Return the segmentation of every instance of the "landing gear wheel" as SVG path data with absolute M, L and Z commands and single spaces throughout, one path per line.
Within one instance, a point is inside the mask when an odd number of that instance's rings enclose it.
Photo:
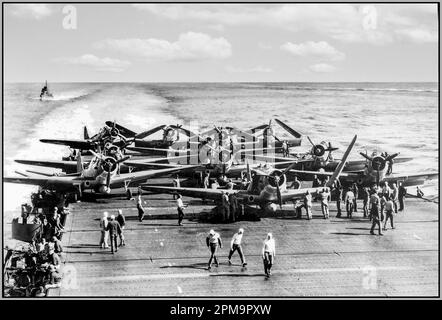
M 127 198 L 129 201 L 132 197 L 132 193 L 131 189 L 128 188 L 126 192 L 127 196 Z

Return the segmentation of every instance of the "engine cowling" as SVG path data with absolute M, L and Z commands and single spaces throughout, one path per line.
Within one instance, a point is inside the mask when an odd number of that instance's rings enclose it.
M 325 151 L 325 147 L 321 144 L 319 144 L 315 145 L 312 149 L 312 152 L 314 156 L 320 157 L 324 155 L 326 150 Z
M 373 170 L 380 171 L 384 170 L 386 165 L 386 162 L 384 158 L 380 156 L 374 156 L 372 160 L 371 165 L 373 169 Z
M 101 166 L 103 171 L 109 172 L 113 172 L 117 167 L 117 160 L 112 157 L 105 157 L 102 161 Z

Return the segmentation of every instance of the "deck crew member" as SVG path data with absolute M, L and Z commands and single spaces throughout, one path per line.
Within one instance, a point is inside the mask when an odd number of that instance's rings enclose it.
M 203 187 L 204 189 L 208 189 L 210 185 L 210 172 L 206 172 L 204 177 L 203 180 Z M 206 200 L 203 195 L 202 200 L 202 201 L 205 205 L 206 202 Z
M 247 265 L 243 252 L 241 244 L 243 235 L 244 234 L 244 230 L 243 228 L 239 228 L 238 232 L 233 235 L 230 245 L 230 249 L 228 259 L 229 265 L 231 265 L 231 258 L 234 252 L 237 251 L 240 257 L 243 268 Z
M 382 189 L 382 195 L 386 197 L 385 198 L 389 197 L 392 191 L 389 186 L 387 182 L 384 182 Z
M 382 194 L 380 198 L 380 213 L 381 221 L 380 219 L 381 223 L 384 219 L 385 205 L 387 201 L 387 198 L 389 198 L 388 194 L 387 196 L 383 194 Z
M 291 188 L 294 189 L 299 189 L 301 186 L 301 184 L 297 177 L 298 176 L 295 176 L 293 181 L 291 185 Z
M 47 272 L 49 276 L 50 282 L 50 284 L 54 284 L 59 281 L 61 277 L 60 276 L 59 270 L 61 265 L 61 260 L 57 253 L 56 254 L 52 245 L 49 249 L 49 253 L 48 257 L 49 262 Z
M 347 218 L 352 218 L 353 209 L 354 203 L 354 196 L 355 198 L 353 191 L 349 188 L 347 192 L 346 191 L 345 200 L 346 206 Z
M 336 199 L 337 214 L 336 217 L 339 218 L 341 217 L 342 213 L 341 207 L 341 203 L 343 200 L 343 189 L 340 185 L 334 189 L 334 191 Z
M 287 157 L 289 156 L 289 152 L 288 147 L 287 140 L 284 140 L 282 144 L 283 157 Z
M 386 174 L 388 175 L 392 174 L 394 160 L 392 159 L 391 158 L 388 162 L 388 166 Z
M 329 193 L 327 188 L 324 188 L 321 193 L 321 208 L 323 215 L 324 219 L 328 219 L 329 217 L 329 213 L 328 202 L 330 198 L 330 193 Z
M 123 214 L 122 215 L 122 210 L 119 209 L 118 212 L 118 214 L 116 218 L 117 221 L 120 225 L 121 229 L 121 233 L 119 233 L 120 243 L 119 247 L 120 246 L 125 246 L 125 239 L 124 234 L 123 232 L 125 227 L 126 221 L 126 220 Z
M 424 195 L 423 191 L 418 187 L 420 186 L 417 186 L 416 189 L 416 193 L 417 197 L 422 198 Z
M 117 236 L 122 233 L 120 224 L 115 220 L 115 216 L 111 214 L 111 222 L 110 220 L 107 226 L 107 229 L 109 232 L 110 241 L 111 245 L 111 252 L 113 255 L 113 253 L 118 251 L 117 240 Z
M 228 199 L 229 199 L 230 213 L 230 221 L 235 222 L 238 216 L 238 203 L 236 195 L 234 193 L 230 193 Z
M 221 198 L 222 208 L 221 206 L 222 212 L 222 219 L 223 221 L 227 221 L 229 217 L 230 213 L 230 209 L 229 196 L 225 191 L 221 191 Z
M 229 190 L 233 190 L 234 188 L 234 184 L 232 180 L 233 179 L 229 179 L 226 185 L 226 189 Z
M 220 236 L 218 232 L 217 234 L 213 229 L 209 231 L 209 235 L 207 236 L 206 241 L 207 246 L 210 250 L 211 254 L 208 264 L 208 270 L 212 269 L 211 268 L 212 260 L 214 261 L 216 266 L 218 267 L 219 266 L 216 254 L 218 247 L 222 248 L 222 241 Z
M 394 212 L 397 213 L 398 211 L 398 195 L 399 191 L 397 186 L 397 182 L 396 182 L 394 183 L 393 184 L 393 188 L 390 199 L 392 200 L 394 207 Z
M 370 230 L 370 234 L 374 235 L 374 229 L 377 224 L 379 231 L 379 235 L 382 235 L 381 228 L 381 220 L 382 222 L 381 213 L 379 207 L 379 201 L 380 203 L 379 196 L 375 193 L 374 192 L 370 199 L 370 214 L 372 221 L 372 226 Z
M 301 219 L 302 217 L 302 209 L 304 206 L 299 199 L 296 199 L 294 202 L 295 217 L 298 219 Z
M 372 211 L 372 207 L 374 206 L 378 206 L 379 208 L 380 200 L 380 199 L 378 195 L 375 191 L 372 190 L 371 192 L 369 205 L 369 209 L 370 215 L 369 213 L 370 221 L 372 218 L 371 213 Z
M 182 223 L 182 221 L 184 217 L 184 211 L 183 211 L 185 207 L 182 200 L 182 197 L 179 193 L 177 196 L 176 205 L 177 203 L 178 221 L 178 225 L 180 226 L 184 225 Z
M 180 188 L 180 182 L 179 175 L 177 174 L 175 179 L 173 179 L 173 186 L 176 188 Z M 173 199 L 176 200 L 176 195 L 175 192 L 173 195 Z
M 142 207 L 143 201 L 142 196 L 141 198 L 142 192 L 140 188 L 138 190 L 137 202 L 136 203 L 138 212 L 138 216 L 139 222 L 142 222 L 144 217 L 145 212 L 143 206 Z
M 399 211 L 403 211 L 404 209 L 404 199 L 407 192 L 406 188 L 403 186 L 403 182 L 401 180 L 399 183 L 398 193 L 399 207 Z
M 386 226 L 389 219 L 390 219 L 390 224 L 392 229 L 395 229 L 393 223 L 393 217 L 394 203 L 392 199 L 390 198 L 388 198 L 386 203 L 385 206 L 385 220 L 383 230 L 386 230 Z
M 54 243 L 54 247 L 55 253 L 59 254 L 64 251 L 63 250 L 61 242 L 57 237 L 53 236 L 52 241 Z
M 354 207 L 353 205 L 354 212 L 357 212 L 357 206 L 358 192 L 358 190 L 359 192 L 357 183 L 353 183 L 353 187 L 352 189 L 354 196 L 353 203 Z
M 318 175 L 314 175 L 312 184 L 312 188 L 315 188 L 320 186 L 321 185 L 321 181 L 320 180 L 317 176 Z
M 275 242 L 272 233 L 268 233 L 265 240 L 264 241 L 262 251 L 262 255 L 264 267 L 264 270 L 267 277 L 271 276 L 271 269 L 273 265 L 276 252 L 275 249 Z
M 362 191 L 363 203 L 363 213 L 364 217 L 368 217 L 369 214 L 368 209 L 370 196 L 369 189 L 366 187 L 364 187 Z
M 303 202 L 304 200 L 304 205 L 306 212 L 307 218 L 308 220 L 312 219 L 312 196 L 308 190 L 307 190 L 304 197 Z

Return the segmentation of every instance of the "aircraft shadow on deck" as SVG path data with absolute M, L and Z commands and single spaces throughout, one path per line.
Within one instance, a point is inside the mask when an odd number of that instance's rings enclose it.
M 329 234 L 339 235 L 343 235 L 356 236 L 373 236 L 368 233 L 360 233 L 344 232 L 333 232 Z M 368 228 L 367 230 L 369 230 Z
M 160 267 L 161 269 L 176 268 L 184 269 L 187 268 L 194 269 L 207 270 L 207 263 L 193 263 L 195 264 L 184 265 L 180 265 L 164 266 Z
M 251 277 L 264 277 L 266 276 L 262 273 L 255 273 L 253 274 L 247 273 L 243 272 L 245 273 L 221 273 L 219 274 L 215 273 L 211 273 L 210 276 L 213 277 Z

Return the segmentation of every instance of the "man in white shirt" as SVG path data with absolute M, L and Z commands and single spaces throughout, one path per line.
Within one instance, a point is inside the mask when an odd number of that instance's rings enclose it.
M 182 223 L 183 217 L 184 219 L 184 214 L 183 210 L 185 207 L 182 200 L 182 197 L 179 193 L 177 196 L 176 204 L 177 202 L 178 220 L 178 225 L 180 226 L 184 225 Z
M 241 245 L 243 235 L 244 231 L 243 228 L 240 228 L 237 233 L 236 232 L 232 238 L 229 255 L 228 258 L 229 265 L 231 265 L 231 258 L 234 252 L 237 250 L 239 254 L 243 266 L 244 268 L 247 264 L 245 261 L 245 259 Z
M 354 200 L 355 196 L 352 190 L 349 188 L 347 192 L 346 191 L 345 199 L 347 215 L 347 218 L 352 218 L 353 208 L 354 204 Z
M 211 254 L 208 264 L 208 270 L 212 269 L 211 268 L 212 260 L 214 260 L 215 264 L 217 267 L 219 266 L 216 254 L 218 247 L 222 248 L 222 241 L 219 233 L 216 233 L 213 229 L 211 230 L 210 230 L 209 234 L 206 239 L 206 243 L 210 250 Z
M 330 193 L 329 193 L 327 188 L 324 188 L 322 192 L 321 193 L 321 207 L 324 219 L 328 219 L 329 217 L 329 213 L 328 202 L 330 199 Z
M 276 252 L 275 251 L 275 242 L 273 238 L 272 233 L 268 233 L 266 238 L 263 244 L 262 255 L 264 266 L 265 273 L 268 278 L 271 274 L 271 270 Z
M 99 246 L 100 244 L 100 248 L 107 248 L 109 247 L 108 242 L 108 233 L 107 229 L 108 221 L 108 212 L 105 212 L 104 211 L 103 216 L 100 220 L 100 226 L 101 236 Z

